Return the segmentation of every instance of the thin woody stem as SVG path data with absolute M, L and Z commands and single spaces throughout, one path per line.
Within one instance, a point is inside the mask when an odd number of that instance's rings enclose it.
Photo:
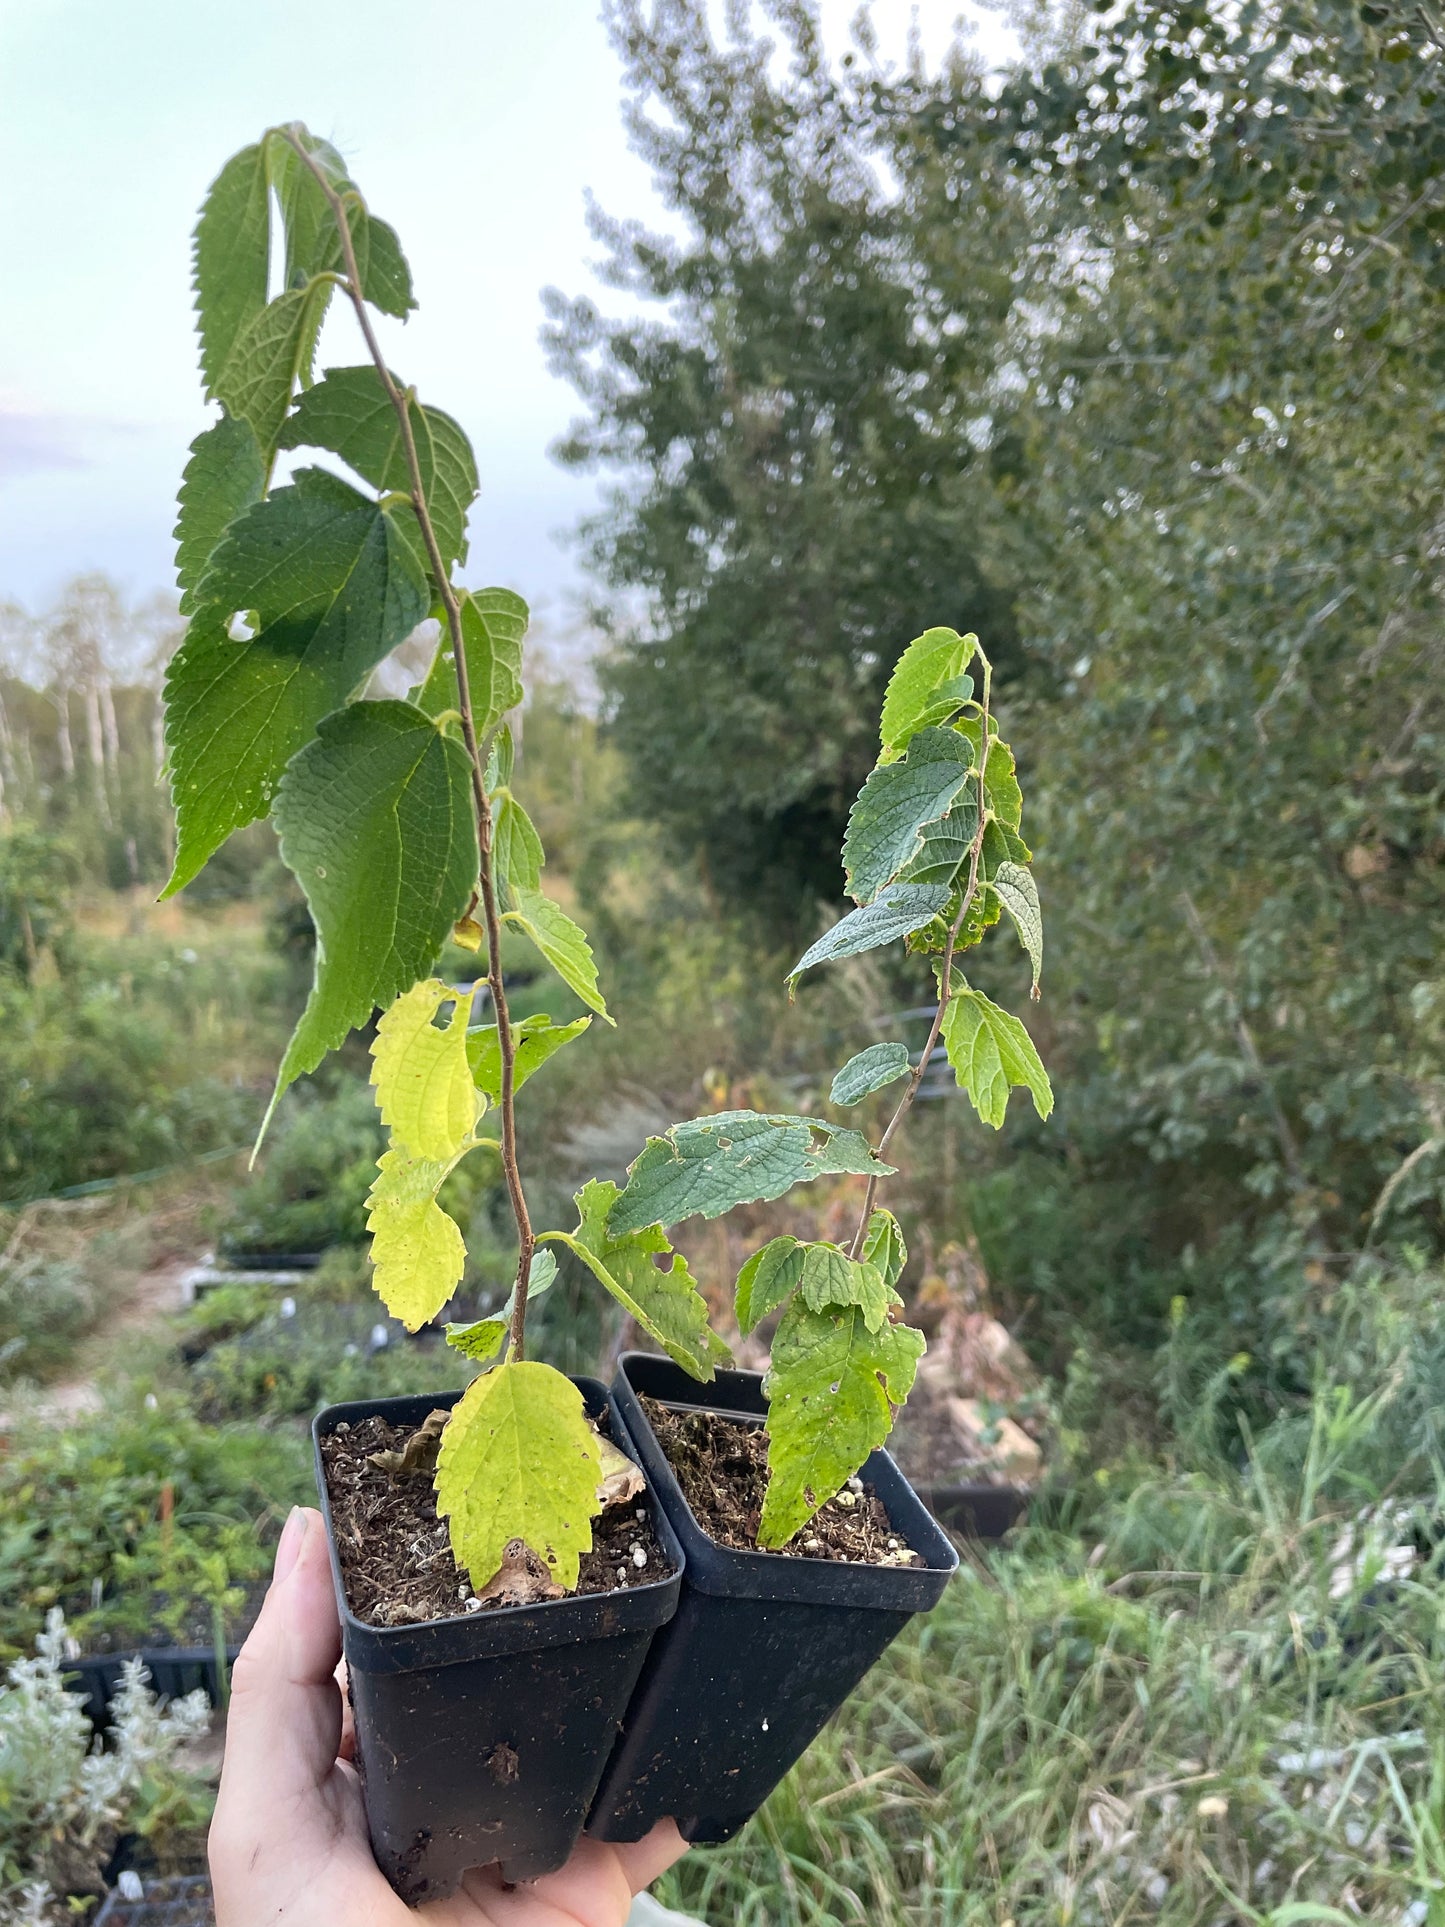
M 361 289 L 361 279 L 345 203 L 312 155 L 288 128 L 281 132 L 314 175 L 335 218 L 346 269 L 345 286 L 381 384 L 395 412 L 408 471 L 411 497 L 446 618 L 455 668 L 462 733 L 469 763 L 479 845 L 479 886 L 488 946 L 488 983 L 497 1024 L 500 1065 L 501 1154 L 509 1198 L 517 1228 L 519 1254 L 511 1332 L 511 1357 L 518 1361 L 524 1357 L 524 1324 L 528 1284 L 535 1241 L 517 1159 L 515 1116 L 515 1041 L 502 977 L 501 926 L 493 864 L 493 819 L 475 722 L 459 603 L 442 557 L 426 498 L 410 410 L 412 397 L 399 388 L 386 365 Z
M 925 1044 L 897 1106 L 876 1147 L 876 1155 L 882 1158 L 915 1100 L 940 1035 L 952 993 L 952 970 L 957 940 L 978 888 L 982 846 L 987 823 L 985 779 L 988 755 L 991 666 L 980 648 L 977 652 L 983 669 L 983 686 L 980 713 L 980 747 L 977 789 L 977 824 L 970 848 L 968 881 L 959 910 L 948 933 L 939 980 L 939 1000 Z M 879 1179 L 875 1174 L 868 1179 L 860 1219 L 848 1252 L 855 1261 L 861 1254 L 876 1197 Z

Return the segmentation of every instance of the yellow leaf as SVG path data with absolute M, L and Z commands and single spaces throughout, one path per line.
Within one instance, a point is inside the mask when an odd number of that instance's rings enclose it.
M 389 1311 L 413 1332 L 437 1315 L 453 1294 L 464 1272 L 465 1247 L 458 1225 L 436 1204 L 437 1191 L 462 1154 L 443 1160 L 416 1158 L 393 1146 L 379 1158 L 379 1172 L 368 1195 L 368 1227 L 372 1235 L 373 1284 Z
M 418 1159 L 448 1160 L 459 1154 L 478 1119 L 480 1101 L 467 1058 L 466 1032 L 470 1009 L 470 998 L 432 978 L 418 983 L 396 1000 L 380 1020 L 371 1052 L 374 1063 L 372 1077 L 382 1118 L 391 1131 L 393 1146 Z M 447 1002 L 453 1006 L 449 1023 L 441 1029 L 432 1020 Z
M 599 1512 L 600 1452 L 599 1438 L 587 1421 L 581 1392 L 555 1368 L 534 1361 L 509 1362 L 476 1379 L 456 1407 L 443 1437 L 435 1481 L 439 1511 L 448 1518 L 453 1553 L 480 1592 L 500 1570 L 509 1541 L 520 1540 L 546 1562 L 555 1580 L 568 1591 L 577 1585 L 581 1554 L 592 1547 L 591 1519 Z

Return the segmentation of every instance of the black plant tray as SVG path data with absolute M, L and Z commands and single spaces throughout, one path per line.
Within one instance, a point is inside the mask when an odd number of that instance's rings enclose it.
M 139 1899 L 127 1898 L 117 1891 L 108 1896 L 93 1927 L 214 1927 L 215 1920 L 210 1879 L 204 1875 L 148 1879 L 143 1882 L 143 1896 Z
M 221 1704 L 224 1693 L 214 1647 L 174 1648 L 142 1648 L 132 1653 L 85 1655 L 64 1665 L 66 1688 L 84 1699 L 84 1712 L 98 1732 L 109 1727 L 112 1701 L 120 1682 L 126 1660 L 139 1657 L 149 1674 L 152 1691 L 166 1699 L 177 1699 L 199 1689 L 205 1690 L 213 1707 Z M 228 1646 L 226 1653 L 228 1673 L 239 1653 L 239 1646 Z
M 619 1842 L 640 1840 L 660 1817 L 675 1817 L 685 1838 L 702 1844 L 727 1840 L 741 1828 L 913 1615 L 934 1606 L 958 1563 L 958 1553 L 885 1451 L 873 1452 L 860 1473 L 884 1502 L 893 1524 L 927 1563 L 922 1569 L 810 1560 L 726 1549 L 701 1530 L 640 1405 L 640 1392 L 670 1403 L 761 1420 L 766 1410 L 759 1373 L 724 1371 L 702 1386 L 666 1359 L 629 1352 L 621 1358 L 612 1397 L 644 1469 L 683 1546 L 687 1562 L 677 1615 L 655 1641 L 588 1820 L 589 1837 Z
M 242 1247 L 232 1248 L 222 1243 L 217 1253 L 219 1266 L 241 1272 L 292 1272 L 309 1271 L 318 1268 L 325 1254 L 323 1250 L 296 1252 L 273 1251 Z
M 654 1527 L 674 1569 L 668 1577 L 617 1592 L 564 1598 L 389 1629 L 358 1621 L 346 1605 L 320 1452 L 320 1439 L 339 1425 L 379 1414 L 394 1424 L 419 1426 L 433 1408 L 452 1406 L 461 1392 L 335 1404 L 313 1422 L 318 1483 L 329 1534 L 371 1842 L 378 1864 L 400 1896 L 412 1903 L 447 1898 L 468 1868 L 497 1861 L 508 1882 L 532 1880 L 563 1865 L 575 1844 L 654 1635 L 676 1610 L 684 1561 L 681 1546 L 654 1494 L 650 1496 Z M 574 1378 L 594 1418 L 609 1407 L 607 1389 L 595 1379 Z M 612 1407 L 612 1436 L 626 1450 L 628 1431 Z
M 997 1542 L 1026 1515 L 1032 1496 L 1030 1489 L 1016 1486 L 976 1482 L 918 1484 L 915 1489 L 919 1498 L 940 1525 L 966 1539 Z

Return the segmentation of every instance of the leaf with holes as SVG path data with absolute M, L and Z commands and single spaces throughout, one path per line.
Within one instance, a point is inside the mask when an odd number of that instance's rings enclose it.
M 371 1051 L 377 1106 L 395 1144 L 417 1158 L 447 1160 L 461 1152 L 475 1127 L 481 1106 L 468 1060 L 466 1029 L 471 999 L 435 979 L 425 979 L 398 997 L 379 1022 Z M 451 1005 L 449 1020 L 440 1028 L 434 1020 L 444 1005 Z
M 834 1174 L 891 1175 L 894 1168 L 875 1158 L 862 1134 L 822 1120 L 788 1115 L 734 1111 L 713 1114 L 671 1127 L 664 1137 L 651 1138 L 630 1168 L 629 1179 L 612 1212 L 609 1227 L 615 1235 L 655 1223 L 668 1226 L 695 1215 L 713 1219 L 738 1205 L 779 1197 L 799 1183 Z
M 444 1334 L 447 1345 L 477 1363 L 486 1364 L 497 1356 L 506 1341 L 509 1325 L 506 1318 L 488 1318 L 465 1324 L 450 1322 L 446 1325 Z
M 699 1294 L 684 1257 L 672 1249 L 661 1229 L 654 1224 L 622 1236 L 612 1232 L 607 1218 L 619 1194 L 615 1183 L 593 1179 L 576 1194 L 579 1222 L 574 1234 L 547 1233 L 547 1239 L 565 1244 L 677 1364 L 696 1379 L 711 1380 L 718 1363 L 730 1360 L 729 1348 L 710 1330 L 706 1303 Z M 654 1261 L 660 1257 L 671 1260 L 663 1267 Z
M 859 904 L 868 904 L 911 863 L 920 850 L 925 829 L 943 817 L 968 783 L 973 753 L 970 745 L 955 729 L 922 729 L 911 741 L 903 761 L 879 766 L 870 774 L 850 811 L 843 849 L 848 892 Z
M 949 893 L 946 887 L 898 883 L 888 886 L 873 902 L 850 911 L 808 949 L 788 974 L 787 982 L 790 994 L 800 976 L 814 965 L 866 952 L 907 936 L 928 924 L 942 909 Z
M 588 1422 L 581 1392 L 555 1368 L 538 1362 L 513 1360 L 476 1379 L 455 1407 L 443 1433 L 435 1477 L 438 1511 L 447 1517 L 453 1554 L 480 1591 L 499 1571 L 507 1542 L 519 1538 L 547 1564 L 555 1582 L 569 1591 L 577 1585 L 581 1555 L 592 1547 L 591 1521 L 597 1513 L 601 1453 L 597 1435 Z
M 560 1049 L 587 1031 L 592 1021 L 589 1015 L 565 1025 L 554 1025 L 547 1014 L 539 1013 L 511 1024 L 515 1047 L 513 1086 L 516 1091 Z M 479 1091 L 493 1104 L 500 1104 L 501 1068 L 500 1046 L 496 1025 L 473 1029 L 467 1035 L 467 1054 L 473 1079 Z
M 774 1337 L 764 1391 L 768 1398 L 769 1478 L 758 1534 L 758 1545 L 769 1549 L 785 1545 L 886 1440 L 892 1425 L 892 1407 L 908 1397 L 925 1344 L 922 1333 L 884 1321 L 872 1331 L 858 1306 L 815 1311 L 798 1296 L 791 1302 Z
M 1033 1042 L 1021 1021 L 968 987 L 955 991 L 944 1017 L 942 1038 L 959 1086 L 967 1092 L 983 1121 L 999 1129 L 1005 1117 L 1011 1087 L 1028 1088 L 1040 1119 L 1047 1119 L 1054 1105 L 1050 1082 Z
M 830 1102 L 846 1106 L 855 1105 L 867 1096 L 909 1074 L 911 1064 L 908 1049 L 899 1042 L 882 1042 L 868 1047 L 854 1056 L 835 1074 L 830 1091 Z

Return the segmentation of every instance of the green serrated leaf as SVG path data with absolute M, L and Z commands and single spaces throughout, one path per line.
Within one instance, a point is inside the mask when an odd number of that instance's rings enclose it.
M 286 238 L 285 274 L 288 285 L 322 272 L 341 273 L 345 262 L 334 212 L 311 169 L 298 156 L 285 134 L 294 134 L 344 203 L 364 298 L 384 312 L 403 319 L 415 307 L 409 271 L 393 228 L 371 215 L 334 145 L 310 133 L 302 124 L 293 122 L 288 130 L 274 129 L 268 140 L 269 171 L 282 208 Z
M 233 521 L 196 593 L 206 612 L 196 619 L 166 673 L 166 732 L 178 834 L 176 864 L 164 895 L 187 883 L 234 830 L 266 814 L 283 771 L 294 754 L 313 737 L 321 718 L 340 707 L 368 672 L 419 622 L 427 606 L 426 586 L 416 547 L 418 532 L 409 507 L 383 508 L 322 471 L 308 470 Z M 258 615 L 259 631 L 249 640 L 232 640 L 226 618 L 244 610 Z
M 382 1119 L 390 1131 L 393 1144 L 415 1157 L 445 1161 L 462 1151 L 477 1122 L 481 1104 L 468 1061 L 466 1028 L 470 1012 L 470 997 L 434 979 L 424 979 L 398 997 L 382 1017 L 370 1052 L 374 1063 L 371 1078 Z M 442 1029 L 433 1020 L 445 1005 L 451 1005 L 450 1019 Z
M 816 964 L 869 951 L 906 936 L 929 923 L 944 908 L 948 888 L 900 883 L 885 888 L 875 901 L 850 911 L 806 951 L 789 973 L 787 981 L 790 993 L 801 975 Z
M 1011 749 L 999 737 L 991 721 L 988 761 L 985 776 L 985 802 L 1003 828 L 1010 833 L 1017 833 L 1021 823 L 1022 795 L 1015 771 L 1015 761 Z M 965 718 L 953 726 L 969 742 L 976 764 L 981 737 L 981 722 L 974 718 Z
M 620 1192 L 611 1181 L 592 1180 L 575 1195 L 580 1219 L 575 1234 L 548 1233 L 547 1238 L 566 1244 L 592 1271 L 599 1281 L 680 1367 L 698 1380 L 712 1380 L 718 1363 L 730 1360 L 728 1348 L 709 1327 L 707 1307 L 682 1255 L 673 1251 L 660 1227 L 654 1225 L 619 1236 L 610 1230 L 608 1219 Z M 671 1262 L 663 1269 L 654 1260 L 669 1255 Z
M 982 1120 L 998 1129 L 1004 1121 L 1011 1086 L 1028 1088 L 1040 1119 L 1047 1119 L 1054 1102 L 1049 1079 L 1030 1036 L 1021 1021 L 973 989 L 955 990 L 944 1017 L 941 1036 L 959 1085 L 969 1095 Z
M 1032 861 L 1032 852 L 1017 831 L 1009 829 L 994 819 L 985 824 L 980 871 L 985 880 L 992 880 L 1003 863 L 1010 862 L 1026 865 Z
M 230 524 L 262 497 L 266 481 L 265 464 L 253 431 L 246 422 L 225 414 L 193 441 L 178 497 L 178 518 L 175 527 L 177 584 L 180 591 L 180 613 L 189 616 L 200 606 L 195 592 Z
M 919 730 L 939 718 L 928 713 L 935 708 L 942 686 L 959 681 L 978 644 L 975 634 L 961 636 L 949 628 L 933 628 L 909 643 L 894 668 L 885 695 L 880 722 L 880 738 L 885 761 L 895 761 Z M 964 697 L 960 695 L 942 711 L 945 716 L 958 707 Z
M 522 646 L 529 620 L 527 605 L 512 592 L 496 588 L 462 594 L 459 600 L 471 700 L 479 738 L 522 702 L 521 662 Z M 433 715 L 457 707 L 459 700 L 452 650 L 446 635 L 416 701 Z M 510 735 L 504 751 L 493 745 L 500 758 L 495 776 L 489 770 L 488 787 L 507 784 L 512 776 Z
M 610 1024 L 614 1023 L 602 998 L 593 955 L 585 933 L 561 908 L 536 889 L 516 888 L 512 889 L 513 906 L 503 914 L 503 921 L 513 924 L 525 934 L 553 970 L 583 1003 Z
M 216 399 L 218 383 L 238 336 L 266 305 L 270 247 L 270 183 L 264 142 L 243 149 L 228 161 L 208 190 L 194 234 L 193 274 L 200 339 L 201 367 L 207 395 Z
M 456 919 L 469 902 L 479 872 L 467 753 L 410 704 L 392 701 L 357 703 L 324 720 L 317 737 L 290 763 L 277 794 L 275 812 L 283 858 L 299 880 L 317 927 L 314 986 L 281 1065 L 271 1109 L 295 1077 L 313 1069 L 353 1029 L 429 973 Z
M 942 888 L 946 893 L 966 883 L 969 858 L 977 826 L 976 773 L 971 776 L 965 793 L 957 798 L 945 816 L 924 828 L 917 853 L 904 868 L 903 882 L 910 887 Z M 951 921 L 945 905 L 944 919 Z
M 890 1291 L 897 1285 L 907 1261 L 907 1250 L 898 1221 L 890 1211 L 879 1206 L 871 1214 L 862 1249 L 863 1258 L 878 1269 Z
M 547 1563 L 556 1582 L 568 1591 L 577 1585 L 581 1554 L 592 1549 L 591 1520 L 600 1509 L 597 1493 L 601 1454 L 597 1435 L 588 1422 L 581 1392 L 555 1368 L 538 1362 L 513 1360 L 476 1379 L 454 1409 L 442 1436 L 435 1481 L 439 1512 L 447 1517 L 453 1554 L 480 1591 L 499 1571 L 507 1542 L 519 1538 Z
M 824 1242 L 805 1244 L 801 1288 L 802 1299 L 814 1312 L 822 1312 L 831 1307 L 858 1307 L 869 1331 L 877 1331 L 886 1317 L 891 1301 L 890 1293 L 880 1271 L 868 1260 L 853 1260 L 837 1247 Z
M 803 1274 L 804 1250 L 798 1240 L 790 1236 L 782 1236 L 772 1240 L 749 1258 L 740 1271 L 736 1282 L 735 1313 L 741 1333 L 746 1337 L 763 1318 L 787 1301 L 800 1282 Z
M 282 448 L 311 446 L 331 450 L 378 490 L 410 494 L 412 485 L 398 418 L 373 365 L 333 369 L 303 394 L 280 434 Z M 450 415 L 410 401 L 409 413 L 426 502 L 445 564 L 466 560 L 466 517 L 479 488 L 475 459 L 466 435 Z
M 1021 943 L 1031 960 L 1033 989 L 1037 991 L 1041 974 L 1043 951 L 1043 931 L 1042 916 L 1036 882 L 1030 870 L 1016 863 L 1006 862 L 999 866 L 992 879 L 992 886 L 1014 923 Z
M 367 1223 L 372 1239 L 373 1286 L 390 1312 L 412 1332 L 435 1317 L 452 1296 L 463 1275 L 466 1255 L 461 1232 L 452 1218 L 437 1204 L 438 1191 L 462 1154 L 447 1160 L 417 1159 L 394 1147 L 383 1152 L 367 1200 Z
M 239 333 L 215 384 L 216 394 L 231 413 L 247 421 L 268 461 L 276 448 L 296 384 L 309 380 L 317 338 L 333 288 L 329 282 L 320 279 L 285 291 L 254 316 Z
M 548 1015 L 541 1013 L 513 1023 L 512 1030 L 515 1048 L 513 1092 L 520 1089 L 552 1055 L 589 1028 L 593 1018 L 586 1016 L 562 1026 L 554 1025 Z M 467 1053 L 473 1079 L 479 1091 L 493 1104 L 500 1104 L 501 1056 L 496 1026 L 474 1028 L 467 1036 Z
M 390 224 L 373 215 L 362 205 L 352 201 L 348 209 L 348 222 L 351 229 L 363 296 L 369 303 L 389 315 L 403 320 L 416 306 L 410 270 L 395 230 Z
M 875 768 L 851 808 L 843 849 L 848 895 L 865 905 L 909 866 L 921 848 L 925 828 L 942 818 L 967 785 L 973 752 L 966 739 L 952 728 L 920 730 L 911 740 L 904 760 Z
M 488 755 L 485 786 L 489 794 L 502 787 L 509 786 L 512 780 L 515 764 L 515 746 L 511 726 L 505 722 L 496 728 Z
M 892 1175 L 893 1168 L 876 1159 L 862 1134 L 815 1118 L 733 1111 L 713 1114 L 673 1126 L 663 1137 L 651 1138 L 630 1169 L 629 1180 L 611 1214 L 610 1228 L 615 1236 L 653 1223 L 669 1226 L 695 1215 L 713 1219 L 738 1205 L 780 1197 L 798 1183 L 831 1174 Z
M 925 1342 L 921 1333 L 886 1321 L 871 1331 L 858 1307 L 817 1311 L 796 1296 L 785 1312 L 772 1345 L 770 1369 L 763 1385 L 768 1399 L 769 1481 L 758 1534 L 758 1545 L 772 1549 L 786 1544 L 887 1439 L 892 1423 L 891 1404 L 901 1404 L 910 1392 Z
M 515 898 L 518 891 L 539 892 L 540 874 L 546 860 L 542 842 L 528 814 L 509 789 L 504 788 L 494 793 L 493 853 L 495 874 L 500 878 L 510 898 Z
M 466 1324 L 450 1322 L 445 1327 L 445 1340 L 448 1346 L 478 1363 L 485 1364 L 498 1355 L 508 1335 L 509 1323 L 506 1318 L 488 1318 Z
M 829 1101 L 845 1106 L 857 1104 L 865 1097 L 908 1074 L 912 1065 L 906 1047 L 899 1042 L 885 1042 L 870 1046 L 850 1059 L 834 1076 Z

